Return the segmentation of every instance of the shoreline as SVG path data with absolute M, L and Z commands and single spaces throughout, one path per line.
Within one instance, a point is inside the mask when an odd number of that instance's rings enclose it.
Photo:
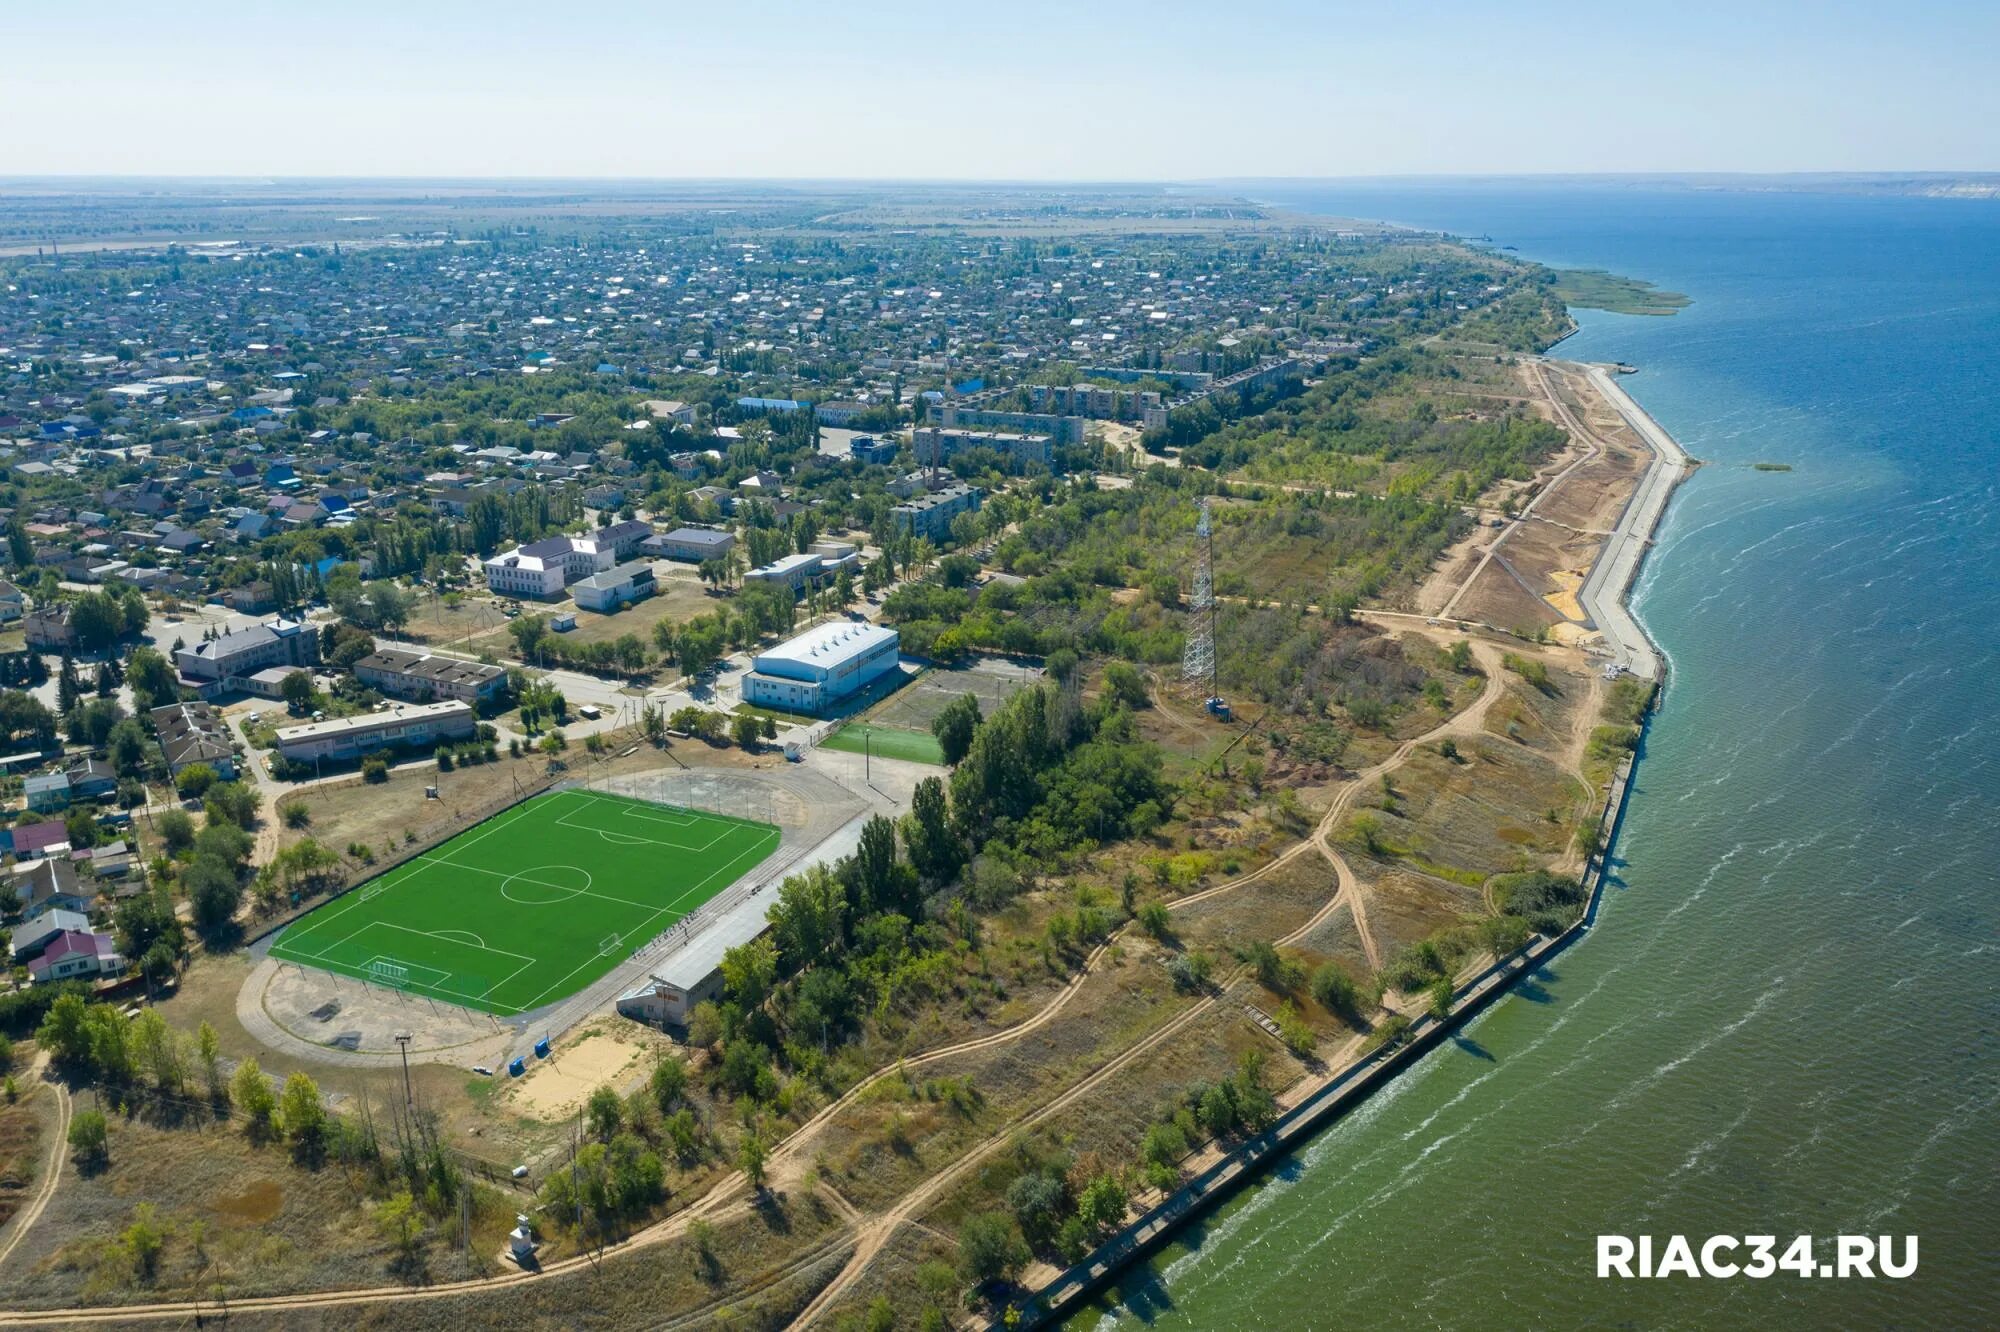
M 1658 683 L 1664 674 L 1665 656 L 1629 609 L 1629 593 L 1673 492 L 1696 465 L 1682 447 L 1622 389 L 1603 365 L 1566 361 L 1581 371 L 1652 453 L 1653 460 L 1634 489 L 1610 536 L 1606 539 L 1578 593 L 1578 600 L 1604 637 L 1615 662 L 1637 676 Z
M 1584 937 L 1596 926 L 1612 852 L 1623 821 L 1644 735 L 1656 706 L 1665 657 L 1627 605 L 1629 592 L 1674 490 L 1699 464 L 1597 363 L 1563 362 L 1581 371 L 1652 453 L 1652 460 L 1626 503 L 1579 593 L 1579 601 L 1603 634 L 1616 664 L 1657 686 L 1640 722 L 1642 742 L 1615 772 L 1598 817 L 1600 849 L 1584 870 L 1585 900 L 1578 918 L 1555 936 L 1539 936 L 1455 986 L 1450 1016 L 1442 1022 L 1426 1014 L 1412 1022 L 1405 1040 L 1393 1049 L 1371 1051 L 1325 1074 L 1266 1130 L 1233 1148 L 1130 1221 L 1081 1260 L 1030 1293 L 1017 1326 L 1039 1329 L 1077 1314 L 1122 1271 L 1146 1259 L 1187 1226 L 1308 1142 L 1327 1126 L 1419 1062 L 1448 1037 L 1510 993 L 1517 982 Z

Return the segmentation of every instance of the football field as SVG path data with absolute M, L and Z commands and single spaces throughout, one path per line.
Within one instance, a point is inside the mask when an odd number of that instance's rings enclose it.
M 586 790 L 570 790 L 530 798 L 311 912 L 279 933 L 271 956 L 501 1015 L 521 1014 L 585 987 L 764 861 L 778 847 L 782 833 L 772 825 Z

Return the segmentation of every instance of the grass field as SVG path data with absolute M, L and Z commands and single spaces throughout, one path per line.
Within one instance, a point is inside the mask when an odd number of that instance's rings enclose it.
M 271 955 L 501 1015 L 516 1015 L 568 996 L 595 980 L 769 857 L 782 836 L 772 825 L 582 790 L 532 797 L 308 914 L 279 934 Z
M 859 754 L 866 752 L 876 756 L 943 766 L 944 759 L 941 747 L 933 735 L 924 732 L 852 722 L 821 743 L 821 748 Z

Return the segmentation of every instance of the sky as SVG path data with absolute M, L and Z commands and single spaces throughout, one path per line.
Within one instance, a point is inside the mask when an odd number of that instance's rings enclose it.
M 1207 0 L 953 3 L 949 0 L 591 0 L 480 0 L 179 0 L 175 3 L 3 1 L 9 133 L 0 139 L 0 175 L 447 176 L 1118 180 L 1477 173 L 2000 170 L 1999 3 L 1895 3 L 1472 4 L 1447 0 Z

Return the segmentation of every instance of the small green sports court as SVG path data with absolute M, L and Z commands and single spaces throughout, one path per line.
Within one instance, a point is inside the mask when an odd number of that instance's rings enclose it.
M 573 995 L 765 861 L 779 845 L 781 832 L 769 824 L 588 790 L 568 790 L 532 797 L 307 914 L 283 930 L 270 948 L 271 956 L 500 1015 L 520 1014 Z
M 857 722 L 848 724 L 820 743 L 820 748 L 937 765 L 944 765 L 942 746 L 929 732 Z

